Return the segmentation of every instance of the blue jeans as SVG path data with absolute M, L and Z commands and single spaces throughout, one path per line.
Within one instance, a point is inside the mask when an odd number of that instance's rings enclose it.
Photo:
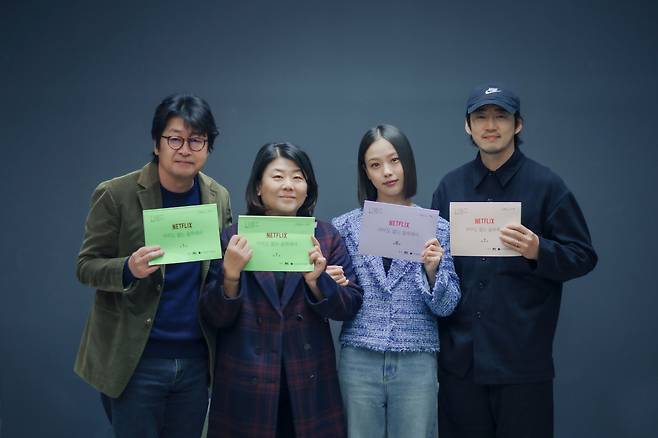
M 197 438 L 201 436 L 208 405 L 208 391 L 209 379 L 207 358 L 177 359 L 143 358 L 139 363 L 125 390 L 117 399 L 101 395 L 116 438 Z
M 435 353 L 421 352 L 378 352 L 366 349 L 350 347 L 342 347 L 339 368 L 339 378 L 348 424 L 348 437 L 353 438 L 416 438 L 435 437 L 437 414 L 437 362 Z

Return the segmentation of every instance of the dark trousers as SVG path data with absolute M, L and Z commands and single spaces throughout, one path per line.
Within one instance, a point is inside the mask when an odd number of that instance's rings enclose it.
M 117 398 L 111 398 L 101 393 L 103 406 L 110 421 L 116 438 L 188 438 L 201 436 L 208 405 L 208 388 L 209 380 L 207 358 L 174 359 L 142 358 L 123 393 Z
M 281 379 L 279 399 L 276 435 L 276 438 L 294 438 L 295 435 L 293 419 L 293 415 L 285 371 L 283 365 L 281 368 Z
M 440 370 L 438 411 L 439 431 L 439 438 L 553 438 L 553 381 L 533 383 L 484 385 L 474 383 L 471 375 L 463 379 Z

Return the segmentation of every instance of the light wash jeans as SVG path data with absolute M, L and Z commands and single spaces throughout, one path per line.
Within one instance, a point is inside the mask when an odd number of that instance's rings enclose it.
M 347 346 L 342 348 L 339 366 L 339 378 L 348 424 L 348 438 L 432 438 L 436 436 L 437 409 L 437 364 L 436 353 L 420 352 L 380 352 Z
M 209 379 L 207 359 L 174 359 L 142 358 L 126 388 L 118 398 L 111 398 L 102 394 L 103 403 L 112 424 L 115 438 L 197 438 L 201 436 L 208 405 L 208 391 Z

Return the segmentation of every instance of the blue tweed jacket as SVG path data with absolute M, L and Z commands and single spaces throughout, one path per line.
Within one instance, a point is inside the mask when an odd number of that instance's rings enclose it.
M 436 236 L 445 252 L 437 271 L 435 286 L 431 291 L 422 263 L 394 259 L 387 275 L 384 269 L 381 257 L 358 254 L 362 209 L 356 209 L 332 219 L 332 224 L 336 227 L 343 238 L 351 258 L 359 283 L 363 290 L 363 304 L 354 319 L 344 322 L 340 338 L 341 345 L 358 347 L 379 351 L 420 351 L 433 352 L 439 350 L 439 341 L 437 320 L 436 316 L 446 316 L 452 313 L 460 298 L 459 280 L 455 271 L 449 243 L 449 223 L 441 217 L 438 222 Z

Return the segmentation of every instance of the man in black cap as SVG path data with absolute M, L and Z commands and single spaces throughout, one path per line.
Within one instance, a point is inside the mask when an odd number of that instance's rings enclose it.
M 553 437 L 553 376 L 552 344 L 558 317 L 563 282 L 584 275 L 593 269 L 597 261 L 585 220 L 575 198 L 560 178 L 549 169 L 526 157 L 521 151 L 519 134 L 523 127 L 519 97 L 503 86 L 491 84 L 476 88 L 468 98 L 465 120 L 465 130 L 478 150 L 476 158 L 445 176 L 433 195 L 432 208 L 439 210 L 445 219 L 449 219 L 450 202 L 522 202 L 521 224 L 512 224 L 501 228 L 500 239 L 505 246 L 519 253 L 521 257 L 454 257 L 456 270 L 461 280 L 462 301 L 452 315 L 439 320 L 441 349 L 439 357 L 439 430 L 441 438 L 487 437 Z

